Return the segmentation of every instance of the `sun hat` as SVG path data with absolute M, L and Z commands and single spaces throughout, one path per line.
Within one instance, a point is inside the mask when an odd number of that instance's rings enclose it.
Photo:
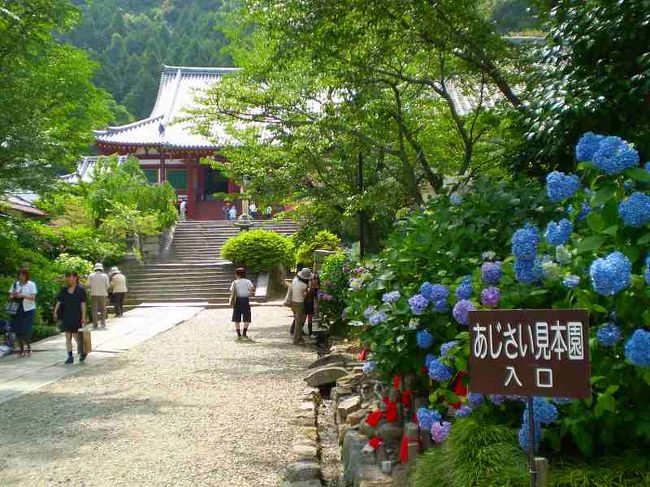
M 307 280 L 312 278 L 314 276 L 309 268 L 304 268 L 298 272 L 298 277 L 302 278 Z
M 94 267 L 94 270 L 97 271 L 103 271 L 104 269 L 103 264 L 101 263 L 96 263 Z
M 110 273 L 112 274 L 120 272 L 119 268 L 116 266 L 115 266 L 111 268 L 109 272 Z

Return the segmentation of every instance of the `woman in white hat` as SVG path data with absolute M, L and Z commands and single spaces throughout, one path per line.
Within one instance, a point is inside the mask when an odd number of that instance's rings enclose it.
M 122 273 L 118 267 L 112 267 L 109 274 L 110 276 L 110 291 L 112 294 L 115 312 L 115 316 L 120 318 L 123 314 L 123 306 L 125 295 L 128 292 L 126 276 Z
M 308 268 L 302 268 L 294 278 L 291 284 L 291 306 L 294 316 L 294 322 L 293 343 L 297 345 L 303 343 L 303 327 L 306 318 L 305 309 L 305 298 L 309 285 L 309 283 L 313 276 L 312 271 Z

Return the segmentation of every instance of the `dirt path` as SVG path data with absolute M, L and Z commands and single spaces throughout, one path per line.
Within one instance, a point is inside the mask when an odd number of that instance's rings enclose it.
M 288 423 L 300 401 L 304 369 L 315 356 L 311 351 L 291 346 L 287 332 L 288 314 L 283 307 L 259 307 L 254 309 L 253 343 L 235 343 L 228 310 L 209 310 L 124 354 L 97 365 L 91 365 L 78 374 L 0 406 L 0 485 L 54 486 L 155 485 L 267 486 L 280 485 L 280 473 L 291 457 L 291 443 L 299 434 L 298 428 Z

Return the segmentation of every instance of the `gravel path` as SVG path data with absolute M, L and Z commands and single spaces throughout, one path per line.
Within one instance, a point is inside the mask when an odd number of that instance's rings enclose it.
M 253 309 L 252 343 L 235 343 L 228 310 L 208 310 L 124 354 L 97 365 L 87 365 L 80 373 L 0 406 L 0 485 L 71 486 L 137 485 L 180 486 L 279 486 L 282 470 L 291 459 L 291 444 L 299 435 L 299 428 L 289 423 L 305 389 L 302 380 L 305 368 L 315 356 L 309 350 L 291 346 L 287 330 L 288 314 L 283 307 L 258 307 Z

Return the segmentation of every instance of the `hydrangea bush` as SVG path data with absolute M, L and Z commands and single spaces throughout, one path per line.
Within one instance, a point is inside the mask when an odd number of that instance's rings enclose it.
M 591 312 L 591 332 L 592 398 L 572 401 L 561 398 L 535 398 L 534 407 L 536 438 L 546 448 L 565 451 L 570 444 L 588 455 L 607 453 L 633 443 L 640 448 L 650 447 L 650 246 L 650 171 L 640 166 L 640 157 L 633 145 L 618 138 L 588 133 L 577 144 L 576 157 L 579 162 L 577 174 L 549 173 L 544 189 L 536 190 L 543 203 L 515 197 L 499 216 L 484 203 L 491 200 L 480 185 L 460 202 L 436 200 L 436 211 L 418 216 L 400 226 L 385 252 L 367 266 L 364 276 L 353 284 L 347 283 L 345 301 L 352 332 L 360 336 L 377 371 L 387 379 L 397 374 L 409 374 L 419 378 L 419 387 L 429 393 L 430 409 L 419 413 L 436 441 L 444 441 L 457 418 L 472 414 L 520 427 L 520 446 L 528 446 L 528 415 L 522 398 L 503 396 L 485 397 L 472 392 L 467 372 L 469 348 L 467 326 L 469 310 L 492 308 L 585 308 Z M 372 321 L 362 313 L 370 305 L 383 319 Z

